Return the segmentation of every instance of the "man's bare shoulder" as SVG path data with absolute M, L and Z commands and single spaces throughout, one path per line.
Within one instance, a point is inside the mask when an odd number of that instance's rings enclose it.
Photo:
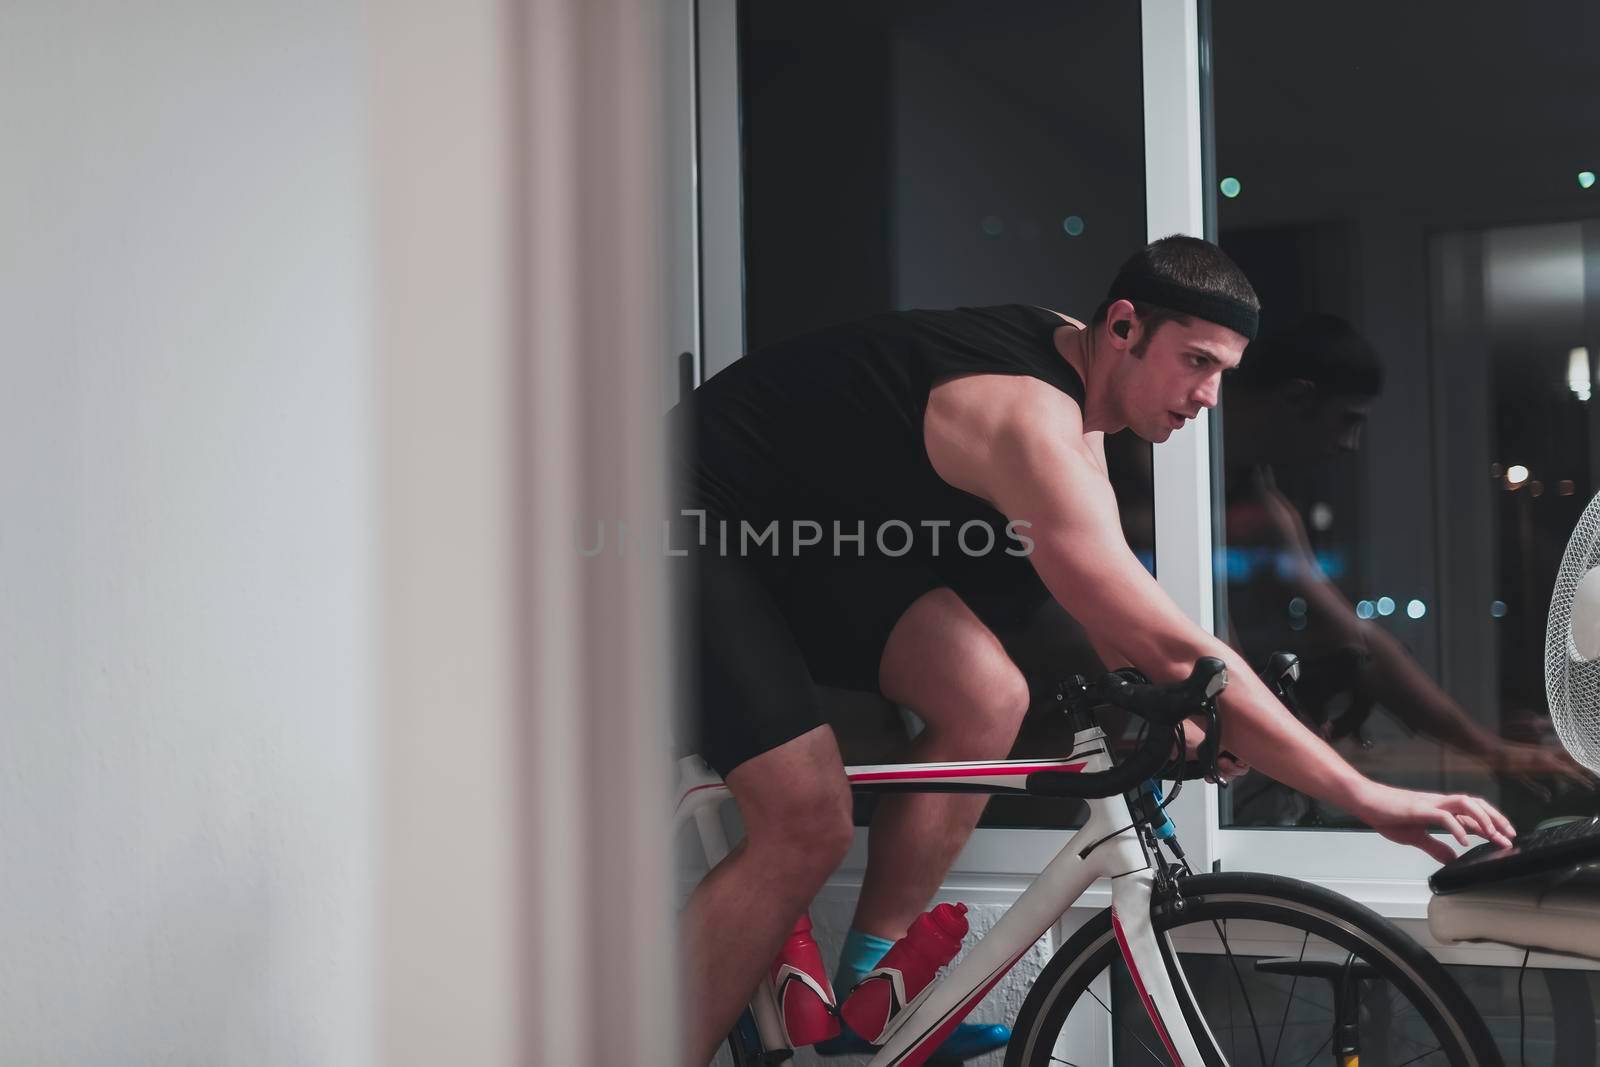
M 947 380 L 934 387 L 929 396 L 928 423 L 940 429 L 958 429 L 990 439 L 1003 432 L 1044 432 L 1055 435 L 1069 429 L 1083 436 L 1083 413 L 1076 399 L 1048 383 L 1032 376 L 999 374 L 969 374 Z
M 975 492 L 988 481 L 988 468 L 1020 453 L 1040 455 L 1065 448 L 1093 455 L 1096 449 L 1084 432 L 1082 412 L 1074 398 L 1037 378 L 1012 375 L 976 374 L 941 382 L 930 394 L 924 426 L 924 442 L 930 459 L 940 476 L 954 486 Z

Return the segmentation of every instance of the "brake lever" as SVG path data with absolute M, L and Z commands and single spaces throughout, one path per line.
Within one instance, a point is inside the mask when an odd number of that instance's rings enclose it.
M 1224 757 L 1237 761 L 1236 755 L 1220 746 L 1220 723 L 1214 699 L 1206 702 L 1204 710 L 1206 716 L 1205 739 L 1198 752 L 1198 758 L 1191 760 L 1183 760 L 1178 769 L 1181 780 L 1203 779 L 1216 785 L 1220 788 L 1227 788 L 1229 783 L 1221 774 L 1219 760 Z
M 1184 778 L 1202 777 L 1220 788 L 1227 788 L 1229 783 L 1221 776 L 1219 762 L 1224 757 L 1237 761 L 1237 755 L 1220 747 L 1220 730 L 1215 698 L 1206 703 L 1206 739 L 1201 748 L 1198 760 L 1185 760 L 1180 770 Z M 1262 680 L 1296 717 L 1304 721 L 1304 716 L 1298 702 L 1294 687 L 1301 674 L 1301 664 L 1298 656 L 1285 650 L 1272 653 L 1260 674 Z

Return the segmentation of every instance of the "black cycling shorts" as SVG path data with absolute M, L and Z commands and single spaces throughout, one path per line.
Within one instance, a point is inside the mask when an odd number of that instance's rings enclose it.
M 803 560 L 726 556 L 708 550 L 686 560 L 692 576 L 685 590 L 694 619 L 692 710 L 698 753 L 723 776 L 748 759 L 776 748 L 823 723 L 815 685 L 877 692 L 879 664 L 892 629 L 908 608 L 926 592 L 951 586 L 992 630 L 1006 626 L 1035 612 L 1047 595 L 1029 571 L 973 573 L 930 566 L 926 561 L 842 558 Z

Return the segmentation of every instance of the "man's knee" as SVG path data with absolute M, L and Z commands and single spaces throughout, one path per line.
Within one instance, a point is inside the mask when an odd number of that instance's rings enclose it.
M 1017 736 L 1030 703 L 1029 687 L 1021 672 L 1007 660 L 1004 670 L 970 679 L 970 683 L 962 686 L 958 699 L 962 706 L 954 713 L 947 712 L 939 728 L 961 740 L 966 753 L 962 758 L 979 759 L 997 759 L 1006 756 Z
M 943 588 L 931 591 L 912 605 L 891 632 L 880 669 L 880 687 L 887 698 L 910 707 L 933 729 L 946 736 L 975 739 L 984 749 L 1006 748 L 1016 734 L 1030 703 L 1027 682 L 994 634 L 951 589 Z M 993 752 L 975 752 L 972 758 L 991 758 Z
M 827 878 L 843 860 L 853 840 L 854 832 L 849 789 L 841 781 L 837 787 L 823 783 L 795 781 L 788 783 L 774 783 L 776 797 L 770 797 L 757 814 L 753 811 L 746 815 L 746 830 L 750 848 L 765 855 L 765 862 L 777 865 L 801 877 Z
M 855 837 L 850 796 L 846 789 L 841 795 L 828 797 L 817 807 L 803 812 L 797 811 L 790 825 L 798 829 L 799 833 L 792 846 L 810 854 L 814 866 L 826 876 L 831 874 L 843 861 Z
M 1005 733 L 1008 739 L 1015 736 L 1030 705 L 1030 693 L 1028 683 L 1018 668 L 1008 660 L 1005 666 L 975 700 L 975 713 L 987 729 Z
M 914 700 L 909 703 L 913 710 L 921 713 L 930 726 L 943 732 L 988 741 L 987 747 L 1007 748 L 1016 735 L 1030 704 L 1029 686 L 1020 670 L 1001 652 L 935 687 L 936 691 L 923 693 L 926 703 Z M 987 758 L 994 753 L 984 753 L 973 758 Z
M 727 778 L 743 817 L 749 849 L 763 853 L 767 861 L 799 876 L 827 876 L 840 864 L 853 839 L 851 793 L 830 731 L 822 728 L 736 768 Z

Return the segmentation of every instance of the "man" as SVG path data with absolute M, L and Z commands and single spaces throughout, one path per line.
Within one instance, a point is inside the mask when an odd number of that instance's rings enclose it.
M 674 415 L 692 450 L 684 465 L 683 503 L 701 525 L 695 551 L 703 754 L 723 774 L 744 818 L 746 840 L 697 887 L 682 916 L 688 1003 L 685 1063 L 706 1063 L 771 962 L 790 926 L 843 857 L 852 837 L 850 797 L 837 744 L 818 716 L 812 683 L 870 685 L 925 721 L 912 755 L 918 761 L 1003 758 L 1029 701 L 1026 682 L 994 636 L 992 624 L 1051 595 L 1079 621 L 1105 664 L 1134 665 L 1161 683 L 1184 678 L 1201 655 L 1224 658 L 1234 679 L 1223 699 L 1226 747 L 1272 777 L 1354 812 L 1385 835 L 1446 857 L 1426 833 L 1439 824 L 1464 844 L 1469 831 L 1507 842 L 1510 824 L 1481 799 L 1401 791 L 1365 780 L 1290 715 L 1227 647 L 1185 618 L 1126 546 L 1106 472 L 1103 437 L 1126 428 L 1157 443 L 1216 402 L 1222 373 L 1236 366 L 1255 329 L 1258 302 L 1246 278 L 1214 245 L 1193 238 L 1169 236 L 1127 261 L 1090 324 L 1024 305 L 887 315 L 797 338 L 747 357 L 709 381 Z M 924 909 L 982 810 L 983 797 L 908 794 L 879 805 L 854 930 L 890 942 Z

